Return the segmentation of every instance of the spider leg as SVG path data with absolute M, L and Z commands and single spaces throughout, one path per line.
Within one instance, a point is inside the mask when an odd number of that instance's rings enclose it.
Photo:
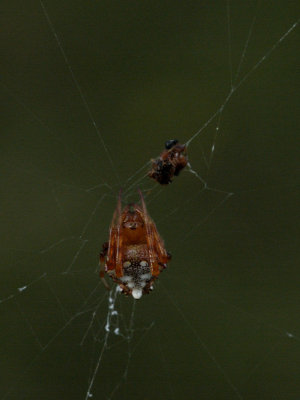
M 167 252 L 164 246 L 164 244 L 163 240 L 160 236 L 155 225 L 153 221 L 151 221 L 150 226 L 152 237 L 153 237 L 154 249 L 157 255 L 159 260 L 159 264 L 163 265 L 165 268 L 165 264 L 169 261 L 170 261 L 171 257 L 170 253 Z
M 100 277 L 106 288 L 110 289 L 110 288 L 104 277 L 105 272 L 109 274 L 116 274 L 116 259 L 118 252 L 119 238 L 120 228 L 121 204 L 121 192 L 120 190 L 117 206 L 112 219 L 109 236 L 109 241 L 103 244 L 102 251 L 100 254 Z
M 141 191 L 138 189 L 139 194 L 141 199 L 142 209 L 144 215 L 146 232 L 147 243 L 149 251 L 149 258 L 151 271 L 153 276 L 158 276 L 160 272 L 157 254 L 155 250 L 154 239 L 153 233 L 152 230 L 152 225 L 155 225 L 154 224 L 147 212 L 146 205 Z
M 102 250 L 100 253 L 99 259 L 100 269 L 100 277 L 105 287 L 109 290 L 110 290 L 110 287 L 107 282 L 105 278 L 105 260 L 107 255 L 108 249 L 108 242 L 105 242 L 102 246 Z
M 116 231 L 116 246 L 115 267 L 115 274 L 117 278 L 119 278 L 123 276 L 122 266 L 123 256 L 123 243 L 122 226 L 121 204 L 121 198 L 122 190 L 120 190 L 119 194 L 117 207 L 116 211 L 118 219 L 118 221 L 115 227 Z
M 117 210 L 115 210 L 112 221 L 110 229 L 109 238 L 109 245 L 108 247 L 106 260 L 105 267 L 106 272 L 111 271 L 115 269 L 115 264 L 116 244 L 116 230 L 115 223 L 117 212 Z

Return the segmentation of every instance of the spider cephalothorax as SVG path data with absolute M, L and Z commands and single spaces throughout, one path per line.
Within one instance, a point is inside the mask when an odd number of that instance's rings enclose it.
M 174 176 L 178 176 L 180 172 L 188 163 L 186 151 L 186 145 L 181 145 L 176 139 L 172 139 L 165 142 L 165 150 L 161 153 L 160 157 L 156 159 L 152 159 L 152 168 L 148 175 L 159 183 L 165 185 L 171 183 Z
M 104 243 L 100 255 L 100 276 L 107 288 L 108 286 L 104 277 L 105 272 L 119 285 L 124 293 L 138 299 L 144 294 L 148 294 L 153 288 L 153 284 L 162 270 L 167 267 L 167 263 L 171 257 L 169 253 L 165 250 L 163 241 L 160 236 L 154 223 L 147 212 L 146 205 L 140 191 L 141 205 L 133 204 L 129 204 L 121 211 L 121 196 L 119 196 L 117 207 L 114 214 L 110 229 L 109 242 Z

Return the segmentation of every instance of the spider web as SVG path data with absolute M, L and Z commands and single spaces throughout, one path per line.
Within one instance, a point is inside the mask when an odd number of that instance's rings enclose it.
M 299 372 L 299 301 L 297 281 L 296 208 L 297 168 L 295 123 L 297 112 L 295 85 L 297 58 L 296 38 L 299 28 L 297 4 L 282 2 L 272 5 L 261 2 L 169 3 L 65 3 L 39 1 L 26 4 L 15 2 L 5 4 L 4 57 L 2 78 L 4 118 L 2 166 L 3 218 L 2 282 L 0 291 L 1 329 L 1 399 L 150 399 L 215 398 L 226 399 L 297 399 L 300 395 Z M 99 281 L 98 253 L 106 237 L 120 186 L 123 190 L 123 202 L 138 201 L 137 187 L 143 191 L 149 211 L 173 256 L 170 266 L 160 277 L 152 294 L 137 301 L 123 297 L 114 285 L 108 294 Z M 161 187 L 146 177 L 151 158 L 162 150 L 164 141 L 174 137 L 187 144 L 190 164 L 169 187 Z

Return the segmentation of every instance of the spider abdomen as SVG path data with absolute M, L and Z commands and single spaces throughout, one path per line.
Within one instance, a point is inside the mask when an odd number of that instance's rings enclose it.
M 148 253 L 147 245 L 132 245 L 127 247 L 124 253 L 123 270 L 123 275 L 120 279 L 125 287 L 132 291 L 132 296 L 137 299 L 141 297 L 143 293 L 144 288 L 148 285 L 152 277 L 149 260 Z

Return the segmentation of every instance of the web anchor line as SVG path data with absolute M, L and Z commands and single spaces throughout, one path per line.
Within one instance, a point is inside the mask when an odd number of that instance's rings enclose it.
M 274 51 L 287 37 L 298 25 L 300 21 L 300 17 L 269 49 L 255 64 L 244 76 L 236 85 L 231 84 L 230 90 L 225 100 L 221 105 L 209 119 L 202 126 L 199 130 L 192 135 L 190 139 L 186 142 L 186 146 L 188 146 L 217 116 L 223 113 L 225 107 L 232 96 L 240 86 L 244 84 L 249 78 L 264 61 L 267 60 Z M 235 82 L 239 74 L 242 62 L 245 56 L 246 49 L 248 45 L 253 28 L 255 20 L 254 18 L 251 25 L 246 42 L 236 74 L 233 80 Z
M 41 6 L 49 27 L 56 41 L 64 60 L 67 67 L 84 106 L 89 116 L 91 124 L 92 124 L 101 143 L 105 151 L 107 157 L 111 165 L 113 171 L 119 183 L 120 183 L 120 178 L 118 173 L 116 169 L 110 153 L 96 122 L 90 107 L 84 95 L 80 85 L 67 56 L 63 46 L 59 37 L 58 36 L 53 24 L 51 20 L 48 12 L 42 0 L 40 0 Z

